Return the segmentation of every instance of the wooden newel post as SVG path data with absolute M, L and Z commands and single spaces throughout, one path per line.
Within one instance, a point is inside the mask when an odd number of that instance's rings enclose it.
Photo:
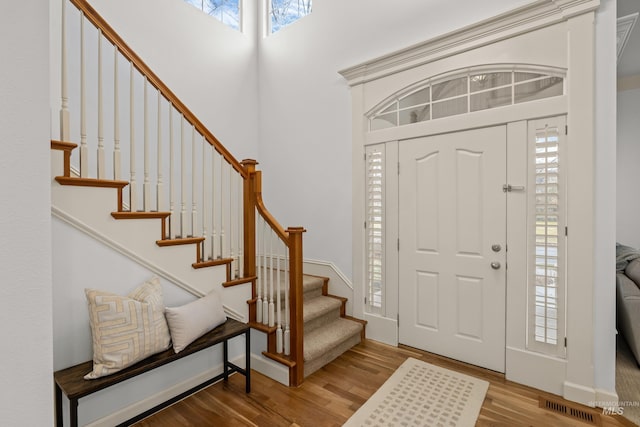
M 306 230 L 302 227 L 290 227 L 286 230 L 289 235 L 290 275 L 290 296 L 289 300 L 291 325 L 291 357 L 296 363 L 290 376 L 290 386 L 299 386 L 304 380 L 303 340 L 304 335 L 303 324 L 303 291 L 302 287 L 303 259 L 302 235 Z
M 261 192 L 260 184 L 260 180 L 255 178 L 260 174 L 256 170 L 257 161 L 252 159 L 245 159 L 241 162 L 247 174 L 247 178 L 243 181 L 243 227 L 244 231 L 243 236 L 244 249 L 245 253 L 244 260 L 244 269 L 245 277 L 254 277 L 256 274 L 256 232 L 255 228 L 256 218 L 256 193 Z M 252 299 L 256 299 L 255 281 L 252 287 Z M 256 319 L 250 319 L 252 322 Z

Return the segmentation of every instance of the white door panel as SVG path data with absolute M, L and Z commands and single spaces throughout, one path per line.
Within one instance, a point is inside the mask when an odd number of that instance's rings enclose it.
M 501 187 L 505 182 L 506 160 L 506 127 L 495 127 L 402 141 L 399 145 L 400 175 L 399 182 L 400 290 L 399 337 L 401 343 L 503 372 L 505 345 L 505 290 L 506 196 Z M 500 245 L 500 251 L 491 250 L 494 244 Z

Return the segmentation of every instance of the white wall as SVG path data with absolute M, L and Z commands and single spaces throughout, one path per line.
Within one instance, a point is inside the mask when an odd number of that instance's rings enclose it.
M 595 139 L 595 219 L 596 223 L 594 249 L 594 292 L 593 305 L 594 386 L 597 391 L 615 393 L 615 364 L 616 342 L 615 331 L 616 325 L 615 304 L 615 253 L 616 219 L 614 208 L 616 204 L 616 27 L 616 0 L 604 0 L 596 14 L 596 46 Z M 597 400 L 611 401 L 611 397 L 605 394 Z
M 51 262 L 49 162 L 49 54 L 48 50 L 49 14 L 48 0 L 37 0 L 26 2 L 1 2 L 0 8 L 0 58 L 10 58 L 11 66 L 0 66 L 0 142 L 3 152 L 0 158 L 0 199 L 2 203 L 0 226 L 0 332 L 3 342 L 0 369 L 0 424 L 7 426 L 51 426 L 53 410 L 51 300 L 52 295 Z
M 141 58 L 222 143 L 239 160 L 256 157 L 258 140 L 257 126 L 258 118 L 257 93 L 256 10 L 255 1 L 246 1 L 245 14 L 248 18 L 245 33 L 236 31 L 182 1 L 176 0 L 141 0 L 133 2 L 126 0 L 90 0 L 91 4 Z
M 352 278 L 351 233 L 352 214 L 351 102 L 346 81 L 338 74 L 338 70 L 443 34 L 527 3 L 526 0 L 459 1 L 454 8 L 449 0 L 436 0 L 425 2 L 402 0 L 387 2 L 326 0 L 315 2 L 312 14 L 264 40 L 259 46 L 260 136 L 259 160 L 264 171 L 264 195 L 267 206 L 285 226 L 302 225 L 308 230 L 304 237 L 304 257 L 331 261 L 348 277 Z
M 640 191 L 638 187 L 640 180 L 640 168 L 638 164 L 640 157 L 640 122 L 637 117 L 640 110 L 640 88 L 622 91 L 617 93 L 617 110 L 618 114 L 617 131 L 617 199 L 616 207 L 617 211 L 617 230 L 616 237 L 618 242 L 633 247 L 640 248 L 640 228 L 638 220 L 638 215 L 640 211 Z

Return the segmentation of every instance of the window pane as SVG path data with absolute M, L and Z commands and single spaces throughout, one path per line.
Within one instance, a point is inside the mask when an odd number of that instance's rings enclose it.
M 474 94 L 471 95 L 471 111 L 476 111 L 498 107 L 512 104 L 511 86 L 508 87 Z
M 539 78 L 543 77 L 543 75 L 538 73 L 516 72 L 513 74 L 515 75 L 514 79 L 516 83 L 525 81 Z
M 384 151 L 379 147 L 367 147 L 366 156 L 367 163 L 366 180 L 367 191 L 366 222 L 367 271 L 366 288 L 366 312 L 382 313 L 384 290 L 384 183 Z
M 467 93 L 468 78 L 466 77 L 457 78 L 443 82 L 432 85 L 432 95 L 434 101 L 441 100 L 465 94 Z
M 539 80 L 515 85 L 515 103 L 526 102 L 555 96 L 559 96 L 563 94 L 563 79 L 558 77 L 550 77 Z
M 406 96 L 400 100 L 400 108 L 409 107 L 424 104 L 430 101 L 430 89 L 431 88 L 427 87 L 423 89 Z
M 482 90 L 494 88 L 511 84 L 512 76 L 512 72 L 495 72 L 497 73 L 476 74 L 470 76 L 470 92 L 476 92 Z
M 433 109 L 432 113 L 433 119 L 445 117 L 460 114 L 467 113 L 467 97 L 462 97 L 433 104 Z
M 397 109 L 397 102 L 393 102 L 393 103 L 381 112 L 381 114 L 388 113 L 386 112 L 396 111 Z
M 241 18 L 239 0 L 183 0 L 187 3 L 190 4 L 222 22 L 227 25 L 237 30 L 240 29 Z
M 383 114 L 376 117 L 371 120 L 371 130 L 378 130 L 396 126 L 398 125 L 397 119 L 397 115 L 396 111 L 391 113 Z
M 273 33 L 288 25 L 309 14 L 312 12 L 312 0 L 271 0 L 271 32 Z
M 542 345 L 554 346 L 558 345 L 558 326 L 561 320 L 558 311 L 560 294 L 559 289 L 560 283 L 558 278 L 561 271 L 558 235 L 560 230 L 560 218 L 558 214 L 560 206 L 560 177 L 558 173 L 559 144 L 558 129 L 546 127 L 538 132 L 535 138 L 535 174 L 533 178 L 535 185 L 535 223 L 534 227 L 535 241 L 533 260 L 534 266 L 535 295 L 533 303 L 534 316 L 533 339 Z
M 426 105 L 424 106 L 416 107 L 403 110 L 400 111 L 400 125 L 415 123 L 428 120 L 430 119 L 430 105 Z

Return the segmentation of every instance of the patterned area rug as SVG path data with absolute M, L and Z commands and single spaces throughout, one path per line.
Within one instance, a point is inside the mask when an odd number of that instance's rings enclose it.
M 409 357 L 376 392 L 344 425 L 349 427 L 364 426 L 411 426 L 456 427 L 474 426 L 489 386 L 489 382 L 461 374 L 414 359 Z

